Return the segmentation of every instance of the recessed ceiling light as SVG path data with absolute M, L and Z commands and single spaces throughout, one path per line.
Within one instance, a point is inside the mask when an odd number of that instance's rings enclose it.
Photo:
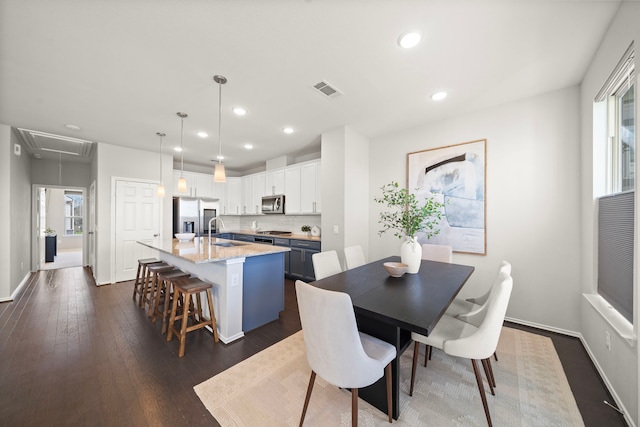
M 412 30 L 404 33 L 400 35 L 398 39 L 398 43 L 400 47 L 408 49 L 416 46 L 420 42 L 421 38 L 421 33 L 416 30 Z
M 207 138 L 208 136 L 209 135 L 205 132 L 203 131 L 199 131 L 195 134 L 199 137 L 202 138 Z
M 232 111 L 237 115 L 242 116 L 246 115 L 247 111 L 247 110 L 242 107 L 234 107 Z
M 251 150 L 255 147 L 252 145 L 253 144 L 247 143 L 243 145 L 244 149 L 249 150 Z
M 287 134 L 292 134 L 294 131 L 295 130 L 291 127 L 285 127 L 284 129 L 283 127 L 283 132 Z
M 64 127 L 71 130 L 80 130 L 81 128 L 79 126 L 71 124 L 65 124 Z
M 439 101 L 445 99 L 447 96 L 447 92 L 443 91 L 439 91 L 431 95 L 431 99 L 435 101 Z
M 174 151 L 179 152 L 183 151 L 182 150 L 182 148 L 178 146 L 176 146 L 175 148 L 174 146 Z
M 224 156 L 220 155 L 219 155 L 215 157 L 217 158 L 216 159 L 221 161 L 224 160 Z

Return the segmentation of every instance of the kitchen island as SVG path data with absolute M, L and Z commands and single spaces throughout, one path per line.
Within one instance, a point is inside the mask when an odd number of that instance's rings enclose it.
M 284 310 L 284 254 L 291 249 L 284 247 L 216 238 L 209 239 L 205 236 L 202 242 L 198 239 L 186 242 L 180 242 L 176 239 L 165 239 L 157 245 L 141 242 L 137 242 L 158 251 L 158 258 L 199 278 L 212 284 L 213 301 L 220 341 L 228 343 L 240 338 L 248 331 L 278 318 L 280 311 Z M 205 306 L 205 316 L 209 316 L 209 309 Z

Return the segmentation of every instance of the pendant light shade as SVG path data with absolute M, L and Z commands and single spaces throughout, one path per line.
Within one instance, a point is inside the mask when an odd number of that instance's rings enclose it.
M 214 174 L 214 182 L 218 182 L 222 183 L 226 182 L 226 177 L 225 168 L 222 162 L 223 157 L 221 151 L 222 144 L 221 135 L 221 95 L 222 85 L 227 83 L 227 79 L 223 76 L 219 75 L 215 75 L 213 78 L 216 83 L 218 83 L 219 88 L 218 119 L 218 124 L 219 152 L 217 158 L 219 162 L 215 165 Z
M 186 180 L 183 175 L 184 169 L 184 164 L 183 135 L 183 128 L 184 118 L 188 117 L 187 113 L 177 112 L 177 116 L 181 118 L 180 144 L 181 150 L 181 175 L 178 180 L 177 191 L 181 193 L 186 193 L 187 189 Z
M 160 137 L 159 161 L 160 165 L 160 172 L 159 179 L 160 183 L 158 187 L 157 188 L 157 196 L 160 197 L 164 197 L 165 195 L 165 189 L 163 184 L 162 173 L 162 143 L 163 137 L 167 135 L 165 133 L 157 132 L 156 135 Z

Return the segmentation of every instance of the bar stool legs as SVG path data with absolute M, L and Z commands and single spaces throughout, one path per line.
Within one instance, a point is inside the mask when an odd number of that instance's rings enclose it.
M 174 290 L 174 295 L 168 328 L 167 341 L 171 341 L 173 334 L 178 336 L 180 343 L 178 357 L 184 356 L 187 333 L 207 326 L 211 326 L 213 333 L 215 342 L 219 341 L 211 291 L 212 285 L 196 278 L 182 280 L 177 280 L 173 282 Z M 203 318 L 200 292 L 206 292 L 210 315 L 210 319 Z M 182 307 L 182 311 L 177 314 L 179 301 L 183 298 Z M 175 320 L 181 320 L 179 331 L 175 326 Z M 188 326 L 188 317 L 192 317 L 193 324 Z M 192 300 L 192 295 L 195 295 L 195 304 Z
M 153 258 L 149 258 L 145 259 L 139 259 L 138 264 L 136 276 L 134 283 L 133 295 L 132 297 L 135 303 L 137 296 L 139 299 L 138 303 L 142 306 L 141 302 L 143 297 L 144 290 L 146 287 L 146 281 L 148 269 L 148 266 L 161 263 L 163 261 Z

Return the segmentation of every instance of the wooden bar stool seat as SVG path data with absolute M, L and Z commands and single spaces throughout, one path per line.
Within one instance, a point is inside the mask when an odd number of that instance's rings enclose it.
M 141 307 L 147 311 L 149 317 L 152 317 L 155 299 L 155 295 L 158 284 L 158 273 L 170 271 L 176 269 L 173 266 L 164 262 L 156 264 L 152 264 L 147 267 L 147 274 L 143 291 Z
M 159 286 L 156 292 L 153 313 L 151 320 L 155 324 L 158 315 L 162 315 L 162 334 L 166 333 L 170 310 L 170 306 L 173 296 L 173 281 L 181 279 L 188 279 L 191 274 L 178 269 L 174 269 L 172 270 L 158 273 Z
M 146 279 L 147 273 L 147 266 L 163 262 L 154 258 L 147 258 L 145 259 L 139 259 L 138 264 L 135 282 L 134 281 L 133 298 L 134 302 L 138 297 L 139 299 L 138 304 L 142 306 L 142 301 L 144 289 L 144 284 Z
M 211 326 L 215 342 L 218 342 L 218 335 L 211 290 L 213 285 L 196 278 L 189 278 L 191 279 L 177 280 L 173 281 L 174 295 L 168 328 L 167 341 L 171 341 L 173 334 L 177 335 L 180 341 L 178 356 L 183 357 L 185 352 L 186 334 L 192 331 L 203 328 L 208 325 Z M 203 318 L 200 292 L 206 292 L 207 301 L 210 315 L 210 319 Z M 181 324 L 179 331 L 174 325 L 176 320 L 181 320 Z M 182 299 L 182 311 L 178 313 L 178 304 Z M 193 324 L 188 327 L 188 317 L 192 318 Z M 196 303 L 192 304 L 192 295 L 195 295 Z

